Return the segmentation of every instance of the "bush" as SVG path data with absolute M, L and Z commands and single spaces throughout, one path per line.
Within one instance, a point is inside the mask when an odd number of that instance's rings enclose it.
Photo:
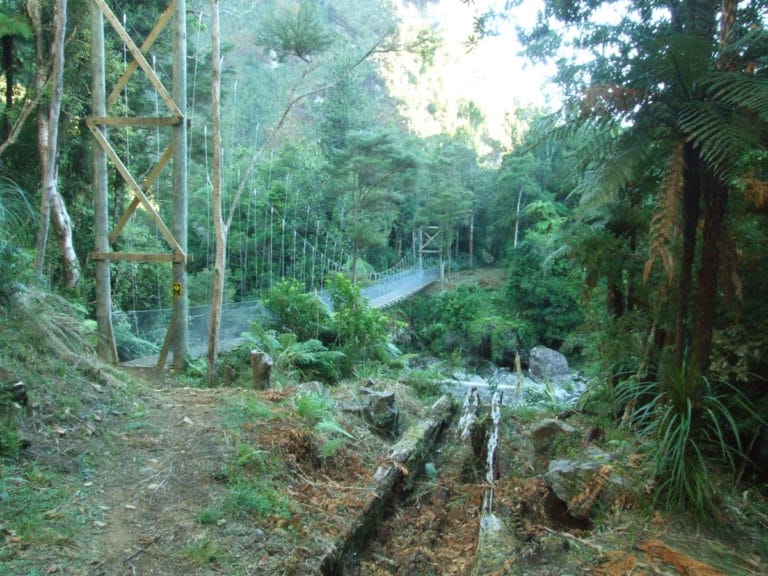
M 545 267 L 533 250 L 529 249 L 527 243 L 522 243 L 514 252 L 511 259 L 506 295 L 509 307 L 530 324 L 534 331 L 534 337 L 537 341 L 550 347 L 558 349 L 569 336 L 583 321 L 583 314 L 579 299 L 583 284 L 579 271 L 565 258 L 558 258 Z
M 251 330 L 243 335 L 248 345 L 248 350 L 254 347 L 270 355 L 274 362 L 273 368 L 276 372 L 305 379 L 316 378 L 328 382 L 337 380 L 339 373 L 339 365 L 344 358 L 344 353 L 333 350 L 328 350 L 323 343 L 315 339 L 300 341 L 295 334 L 288 332 L 278 335 L 274 330 L 266 330 L 258 324 L 251 324 Z M 241 347 L 238 353 L 241 357 L 245 348 Z M 249 366 L 249 360 L 244 360 L 242 364 Z
M 524 351 L 529 350 L 536 344 L 531 326 L 526 321 L 504 318 L 497 315 L 491 315 L 471 321 L 467 327 L 467 335 L 471 353 L 480 358 L 489 360 L 498 365 L 510 367 L 514 366 L 516 355 L 524 356 Z
M 438 355 L 449 355 L 458 352 L 463 355 L 491 361 L 504 366 L 513 366 L 516 354 L 522 355 L 536 343 L 535 334 L 529 323 L 507 313 L 493 291 L 472 286 L 460 286 L 457 290 L 415 299 L 409 310 L 415 334 L 416 349 L 425 350 Z
M 376 309 L 370 308 L 362 299 L 360 288 L 352 284 L 350 280 L 340 273 L 329 278 L 328 288 L 333 304 L 333 326 L 335 330 L 337 344 L 347 357 L 345 373 L 351 372 L 352 363 L 365 360 L 375 360 L 389 363 L 399 356 L 399 352 L 390 341 L 389 334 L 390 321 L 383 313 Z
M 304 341 L 313 339 L 325 341 L 329 336 L 330 317 L 326 306 L 316 295 L 306 292 L 303 284 L 295 279 L 286 279 L 271 288 L 262 302 L 274 316 L 274 326 L 278 332 L 290 332 L 296 335 L 299 341 Z
M 674 372 L 655 382 L 638 383 L 631 378 L 617 387 L 618 402 L 634 406 L 633 421 L 644 435 L 654 440 L 651 450 L 654 474 L 657 480 L 656 499 L 671 508 L 688 509 L 702 519 L 719 518 L 718 506 L 722 492 L 722 471 L 733 475 L 739 462 L 745 459 L 742 449 L 736 420 L 726 404 L 726 400 L 740 405 L 742 409 L 758 418 L 739 390 L 725 382 L 719 383 L 720 392 L 708 379 L 684 368 Z

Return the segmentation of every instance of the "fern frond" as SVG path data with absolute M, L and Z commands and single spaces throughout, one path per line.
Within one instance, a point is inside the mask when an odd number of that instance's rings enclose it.
M 732 107 L 720 105 L 714 102 L 695 101 L 688 104 L 679 115 L 678 126 L 686 138 L 698 149 L 702 159 L 714 173 L 725 181 L 729 181 L 738 176 L 738 169 L 742 158 L 749 150 L 760 146 L 759 135 L 747 119 L 735 113 Z
M 714 74 L 705 84 L 705 92 L 708 98 L 713 101 L 740 109 L 757 115 L 764 120 L 768 120 L 768 78 L 760 76 L 736 72 Z
M 599 156 L 593 155 L 594 160 L 589 168 L 583 172 L 579 181 L 568 197 L 579 196 L 579 209 L 582 213 L 581 218 L 585 218 L 584 214 L 596 214 L 601 206 L 607 205 L 615 200 L 619 191 L 636 178 L 637 167 L 645 163 L 649 156 L 658 152 L 650 145 L 644 134 L 639 134 L 635 131 L 629 131 L 617 137 L 608 132 L 601 142 Z
M 318 423 L 315 427 L 315 430 L 340 435 L 352 440 L 355 440 L 355 436 L 342 427 L 337 421 L 331 418 L 327 418 Z
M 684 182 L 684 146 L 682 140 L 674 146 L 664 175 L 656 209 L 651 221 L 649 236 L 649 258 L 645 266 L 642 279 L 647 282 L 657 257 L 661 260 L 670 284 L 674 277 L 675 261 L 672 246 L 680 232 L 680 207 L 682 199 Z

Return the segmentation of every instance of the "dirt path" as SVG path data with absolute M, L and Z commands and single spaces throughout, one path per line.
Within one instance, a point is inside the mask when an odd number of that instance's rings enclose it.
M 205 542 L 206 532 L 197 520 L 202 511 L 215 506 L 222 497 L 224 486 L 213 481 L 215 473 L 225 462 L 228 450 L 226 434 L 217 423 L 216 407 L 221 403 L 224 394 L 215 390 L 176 388 L 172 390 L 151 390 L 144 400 L 144 404 L 129 420 L 123 432 L 115 439 L 113 450 L 107 457 L 110 464 L 93 478 L 93 498 L 100 513 L 94 519 L 95 526 L 101 529 L 93 543 L 93 574 L 115 575 L 193 573 L 187 571 L 189 562 L 183 555 Z

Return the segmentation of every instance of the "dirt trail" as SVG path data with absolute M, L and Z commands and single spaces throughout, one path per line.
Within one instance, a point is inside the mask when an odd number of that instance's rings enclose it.
M 184 573 L 185 560 L 180 552 L 206 537 L 196 518 L 202 510 L 215 504 L 224 488 L 211 480 L 226 458 L 226 444 L 216 420 L 215 410 L 223 395 L 220 391 L 184 388 L 169 390 L 152 390 L 144 400 L 144 411 L 132 419 L 114 443 L 115 454 L 109 454 L 111 465 L 93 477 L 93 497 L 101 514 L 93 522 L 101 530 L 93 542 L 93 574 L 117 575 L 126 574 L 161 574 Z

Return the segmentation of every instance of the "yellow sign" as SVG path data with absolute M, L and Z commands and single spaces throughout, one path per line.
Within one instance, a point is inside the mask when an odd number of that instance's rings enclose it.
M 173 295 L 174 297 L 181 296 L 182 291 L 182 287 L 181 283 L 173 283 Z

